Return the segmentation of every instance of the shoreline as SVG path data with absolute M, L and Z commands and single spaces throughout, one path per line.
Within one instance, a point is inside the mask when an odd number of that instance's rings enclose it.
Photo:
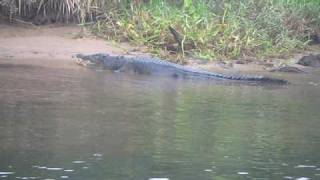
M 55 25 L 39 26 L 22 26 L 16 25 L 0 24 L 0 55 L 1 63 L 8 63 L 25 64 L 41 66 L 67 68 L 78 68 L 72 57 L 78 53 L 88 54 L 99 53 L 108 53 L 112 55 L 151 55 L 140 51 L 137 48 L 124 43 L 119 45 L 102 39 L 91 36 L 81 37 L 81 34 L 83 30 L 80 26 L 74 25 L 63 25 L 59 26 Z M 280 78 L 292 75 L 294 73 L 288 73 L 270 72 L 270 69 L 278 67 L 282 64 L 286 64 L 301 69 L 306 72 L 312 71 L 312 68 L 302 66 L 294 63 L 302 57 L 302 53 L 291 55 L 291 58 L 283 59 L 272 59 L 261 61 L 259 61 L 252 59 L 247 60 L 244 58 L 240 60 L 224 61 L 205 61 L 193 59 L 187 59 L 188 66 L 223 73 L 261 74 Z M 303 54 L 308 54 L 312 52 L 306 52 Z M 316 45 L 315 48 L 319 48 L 320 53 L 320 48 Z

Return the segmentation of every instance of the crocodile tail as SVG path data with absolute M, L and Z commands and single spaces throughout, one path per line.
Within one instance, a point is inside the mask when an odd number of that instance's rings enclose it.
M 257 75 L 258 76 L 242 75 L 224 75 L 224 74 L 217 77 L 233 80 L 235 80 L 246 81 L 262 83 L 273 84 L 289 84 L 288 81 L 281 79 L 273 78 Z
M 289 84 L 289 82 L 283 79 L 271 78 L 267 77 L 264 77 L 260 78 L 260 81 L 263 82 L 275 84 Z

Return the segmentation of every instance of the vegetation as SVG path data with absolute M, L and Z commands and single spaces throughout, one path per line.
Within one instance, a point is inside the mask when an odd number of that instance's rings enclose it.
M 307 47 L 311 35 L 318 33 L 320 25 L 320 1 L 316 0 L 199 0 L 195 1 L 189 0 L 143 0 L 57 0 L 27 0 L 23 1 L 7 0 L 2 0 L 2 12 L 7 12 L 7 15 L 17 14 L 23 17 L 31 17 L 40 16 L 45 17 L 54 16 L 55 20 L 72 21 L 77 21 L 83 24 L 90 24 L 90 29 L 96 34 L 105 38 L 121 41 L 127 41 L 137 44 L 147 46 L 149 50 L 162 56 L 173 55 L 184 56 L 188 54 L 208 59 L 225 58 L 233 58 L 241 56 L 262 56 L 279 55 Z M 169 28 L 177 33 L 178 37 L 173 36 L 173 32 Z

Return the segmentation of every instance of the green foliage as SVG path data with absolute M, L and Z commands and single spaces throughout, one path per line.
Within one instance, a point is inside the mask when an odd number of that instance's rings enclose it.
M 233 0 L 217 1 L 197 1 L 183 0 L 183 8 L 166 1 L 158 0 L 149 4 L 129 9 L 125 9 L 119 18 L 112 19 L 112 21 L 116 20 L 116 24 L 115 28 L 110 28 L 109 21 L 98 22 L 94 28 L 98 34 L 111 38 L 126 40 L 149 47 L 151 51 L 165 56 L 169 54 L 176 53 L 184 54 L 187 53 L 210 59 L 217 58 L 232 58 L 242 56 L 259 56 L 278 55 L 305 47 L 308 40 L 308 35 L 315 32 L 319 26 L 320 22 L 319 12 L 320 6 L 315 6 L 319 1 L 306 1 L 303 3 L 297 0 L 267 0 L 243 0 L 237 1 Z M 171 48 L 177 44 L 167 27 L 173 26 L 180 33 L 183 38 L 181 52 L 179 52 L 179 48 Z M 96 29 L 104 24 L 103 30 L 109 29 L 109 31 L 101 31 Z
M 193 2 L 192 0 L 184 0 L 184 8 L 190 8 L 192 6 Z

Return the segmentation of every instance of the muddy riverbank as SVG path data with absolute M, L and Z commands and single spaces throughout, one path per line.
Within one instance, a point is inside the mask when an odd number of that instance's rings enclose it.
M 115 55 L 141 54 L 146 55 L 142 52 L 139 52 L 139 48 L 133 47 L 127 44 L 119 44 L 104 40 L 91 36 L 87 36 L 85 31 L 81 27 L 76 25 L 62 26 L 57 25 L 41 26 L 19 25 L 10 25 L 2 23 L 0 26 L 0 58 L 2 63 L 18 63 L 42 66 L 70 68 L 80 68 L 75 65 L 72 56 L 78 53 L 88 54 L 95 53 L 107 53 Z M 278 77 L 291 77 L 292 74 L 274 72 L 270 72 L 271 69 L 276 68 L 284 64 L 297 67 L 307 72 L 313 71 L 313 69 L 304 67 L 295 63 L 303 54 L 307 54 L 311 52 L 306 52 L 286 57 L 285 59 L 279 59 L 257 60 L 250 58 L 246 58 L 236 61 L 225 62 L 223 61 L 212 62 L 190 59 L 188 65 L 209 70 L 227 73 L 265 74 Z M 315 46 L 313 51 L 316 52 L 318 47 Z

